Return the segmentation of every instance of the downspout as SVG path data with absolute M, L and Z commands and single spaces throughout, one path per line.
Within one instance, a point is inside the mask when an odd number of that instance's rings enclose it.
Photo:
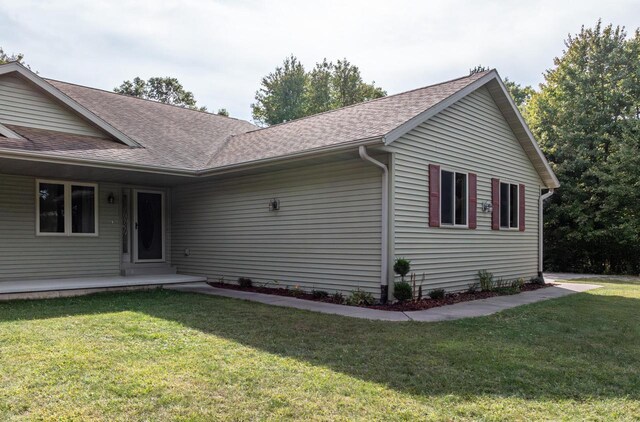
M 359 148 L 359 154 L 361 159 L 369 162 L 382 169 L 382 186 L 381 190 L 382 194 L 381 238 L 381 268 L 380 291 L 380 298 L 382 303 L 386 303 L 388 296 L 388 231 L 389 224 L 388 189 L 389 191 L 388 180 L 389 176 L 388 167 L 384 164 L 374 159 L 367 154 L 366 146 L 361 145 Z
M 554 189 L 550 189 L 547 193 L 540 196 L 539 203 L 539 260 L 538 277 L 543 277 L 543 206 L 544 200 L 550 197 L 554 194 Z

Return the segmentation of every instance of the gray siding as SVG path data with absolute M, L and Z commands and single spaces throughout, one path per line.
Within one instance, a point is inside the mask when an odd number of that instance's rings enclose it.
M 420 276 L 424 271 L 429 288 L 445 287 L 452 290 L 465 288 L 475 281 L 477 270 L 486 269 L 501 278 L 533 277 L 537 272 L 538 232 L 538 196 L 542 182 L 486 89 L 482 88 L 443 111 L 392 144 L 391 149 L 394 153 L 393 163 L 394 215 L 395 237 L 393 245 L 395 257 L 406 257 L 412 261 L 412 270 Z M 476 230 L 428 226 L 428 163 L 440 164 L 443 168 L 476 173 L 478 177 L 478 226 Z M 481 203 L 491 199 L 491 181 L 493 177 L 514 183 L 526 184 L 526 231 L 491 231 L 491 214 L 481 212 Z
M 0 174 L 0 281 L 24 279 L 59 278 L 86 276 L 109 276 L 118 275 L 120 270 L 120 225 L 118 204 L 108 204 L 107 199 L 109 192 L 119 192 L 117 184 L 99 184 L 99 237 L 48 237 L 35 235 L 35 179 L 31 177 L 7 175 Z
M 226 282 L 234 282 L 241 276 L 252 278 L 256 283 L 279 281 L 280 285 L 298 286 L 302 288 L 347 291 L 358 288 L 379 294 L 380 260 L 381 174 L 379 170 L 358 160 L 352 160 L 236 178 L 217 182 L 212 181 L 174 188 L 172 194 L 172 262 L 181 273 L 203 274 L 213 280 L 224 277 Z M 271 197 L 281 200 L 281 211 L 269 212 L 268 204 Z M 191 256 L 185 256 L 184 248 L 190 248 Z
M 104 132 L 90 124 L 60 103 L 18 77 L 10 75 L 2 75 L 0 79 L 0 123 L 57 131 L 75 134 L 100 137 L 105 137 Z

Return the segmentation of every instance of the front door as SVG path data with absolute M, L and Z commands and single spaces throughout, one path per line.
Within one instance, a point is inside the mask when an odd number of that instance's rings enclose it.
M 164 262 L 164 196 L 163 192 L 135 190 L 134 215 L 134 256 L 136 262 Z

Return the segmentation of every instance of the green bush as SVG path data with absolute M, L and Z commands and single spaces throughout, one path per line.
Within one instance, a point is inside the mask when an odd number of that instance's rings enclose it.
M 240 277 L 238 280 L 238 283 L 240 287 L 244 288 L 248 288 L 252 287 L 253 283 L 251 279 L 249 278 L 244 277 Z
M 530 283 L 540 285 L 545 285 L 545 281 L 543 277 L 532 277 L 529 281 Z
M 312 290 L 312 297 L 316 299 L 323 299 L 328 297 L 329 295 L 329 293 L 325 291 L 321 290 Z
M 409 273 L 410 269 L 410 261 L 404 258 L 398 258 L 397 260 L 396 258 L 393 268 L 395 273 L 401 276 L 401 280 L 404 282 L 404 277 Z
M 495 287 L 494 277 L 492 273 L 491 273 L 486 270 L 482 270 L 478 272 L 478 276 L 480 288 L 481 291 L 492 291 Z
M 339 304 L 343 304 L 345 303 L 345 299 L 343 294 L 339 292 L 335 292 L 332 296 L 331 294 L 331 298 L 333 302 Z
M 372 294 L 358 289 L 352 292 L 350 296 L 346 301 L 348 305 L 355 306 L 369 306 L 374 304 L 375 300 Z
M 395 283 L 394 287 L 394 291 L 393 293 L 395 297 L 398 301 L 402 302 L 413 299 L 413 294 L 411 285 L 407 282 L 402 281 L 402 282 Z
M 428 295 L 431 299 L 435 300 L 439 300 L 444 298 L 445 296 L 445 290 L 441 288 L 439 289 L 435 289 L 429 292 Z

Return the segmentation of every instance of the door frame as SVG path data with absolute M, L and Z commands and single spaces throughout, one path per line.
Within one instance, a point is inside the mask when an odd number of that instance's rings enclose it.
M 133 263 L 149 263 L 166 262 L 166 245 L 165 198 L 165 191 L 142 189 L 133 189 L 133 220 L 132 220 L 134 229 L 133 242 Z M 161 232 L 162 242 L 162 258 L 158 259 L 140 259 L 138 256 L 138 193 L 149 193 L 161 195 L 161 224 L 162 228 Z

